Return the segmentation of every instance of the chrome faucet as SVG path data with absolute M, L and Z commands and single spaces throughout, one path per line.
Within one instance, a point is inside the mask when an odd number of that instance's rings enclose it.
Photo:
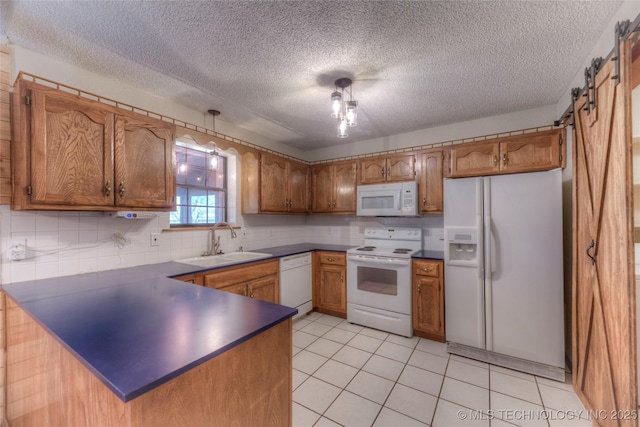
M 229 223 L 225 222 L 219 222 L 214 224 L 209 231 L 210 234 L 210 238 L 207 252 L 203 253 L 202 256 L 207 256 L 216 255 L 222 253 L 220 249 L 220 236 L 218 236 L 216 240 L 215 230 L 221 227 L 226 227 L 230 230 L 231 238 L 236 238 L 237 235 L 233 228 Z

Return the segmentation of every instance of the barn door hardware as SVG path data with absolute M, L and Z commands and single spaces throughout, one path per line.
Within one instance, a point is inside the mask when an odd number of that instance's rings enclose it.
M 617 22 L 615 29 L 615 42 L 613 56 L 612 58 L 615 62 L 615 75 L 611 78 L 615 80 L 615 84 L 618 85 L 620 82 L 620 63 L 619 59 L 620 55 L 620 42 L 626 38 L 629 33 L 630 21 L 628 20 Z
M 585 93 L 583 94 L 587 99 L 584 109 L 588 114 L 596 108 L 596 88 L 595 79 L 598 72 L 602 63 L 602 57 L 592 59 L 591 67 L 585 68 Z
M 589 252 L 594 248 L 595 244 L 595 243 L 593 239 L 591 239 L 591 242 L 589 246 L 587 247 L 586 252 L 587 256 L 590 258 L 592 266 L 593 265 L 594 265 L 596 261 L 596 260 L 592 254 Z

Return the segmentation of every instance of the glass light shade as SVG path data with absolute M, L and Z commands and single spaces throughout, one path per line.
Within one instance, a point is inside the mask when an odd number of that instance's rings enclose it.
M 347 101 L 346 104 L 346 118 L 347 124 L 349 127 L 353 127 L 357 126 L 357 101 Z
M 332 111 L 331 117 L 334 118 L 338 118 L 341 108 L 341 103 L 342 97 L 340 92 L 336 91 L 334 91 L 331 95 L 331 102 L 333 113 Z
M 346 138 L 348 137 L 347 128 L 347 121 L 344 117 L 340 119 L 338 129 L 338 138 Z
M 214 152 L 211 157 L 210 164 L 210 168 L 213 170 L 217 170 L 218 166 L 218 154 Z
M 178 172 L 181 173 L 182 173 L 186 172 L 187 168 L 187 165 L 184 163 L 180 163 L 178 168 Z

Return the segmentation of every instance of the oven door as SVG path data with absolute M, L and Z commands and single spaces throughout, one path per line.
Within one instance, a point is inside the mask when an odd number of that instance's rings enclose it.
M 349 303 L 405 314 L 411 314 L 411 278 L 410 259 L 393 258 L 353 254 L 347 256 L 347 299 Z

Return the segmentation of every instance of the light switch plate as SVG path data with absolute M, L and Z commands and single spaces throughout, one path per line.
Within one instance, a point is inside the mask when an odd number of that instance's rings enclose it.
M 153 246 L 159 246 L 159 233 L 151 233 L 150 238 L 150 245 Z

